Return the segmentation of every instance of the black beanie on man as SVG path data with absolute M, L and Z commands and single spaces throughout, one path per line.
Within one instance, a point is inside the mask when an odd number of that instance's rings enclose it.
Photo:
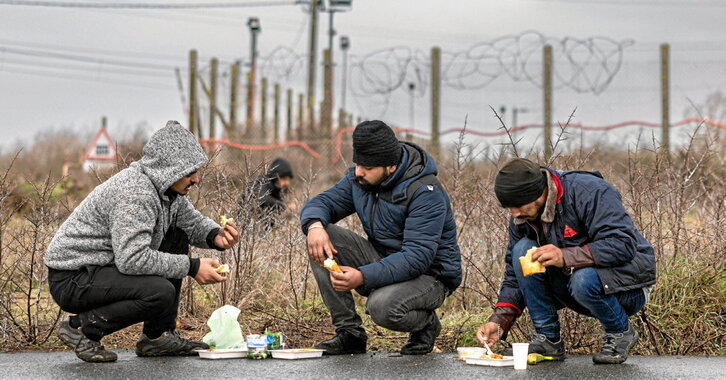
M 391 128 L 383 122 L 378 120 L 365 121 L 357 125 L 353 133 L 353 162 L 358 165 L 372 167 L 391 166 L 398 165 L 400 161 L 402 152 L 402 148 L 395 134 Z
M 522 158 L 516 158 L 507 162 L 499 171 L 495 180 L 495 193 L 499 201 L 503 207 L 519 207 L 534 201 L 542 195 L 547 185 L 547 179 L 546 174 L 541 170 L 539 165 L 529 160 Z

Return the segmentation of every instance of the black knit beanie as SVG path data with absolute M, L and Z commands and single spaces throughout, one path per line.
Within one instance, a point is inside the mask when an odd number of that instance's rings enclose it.
M 288 177 L 293 178 L 293 171 L 290 162 L 284 158 L 278 157 L 270 164 L 268 174 L 269 178 L 284 177 Z
M 534 201 L 542 195 L 547 185 L 547 179 L 546 174 L 540 169 L 539 165 L 529 160 L 521 158 L 515 158 L 506 163 L 500 170 L 497 175 L 495 181 L 495 193 L 499 201 L 503 207 L 519 207 Z
M 383 122 L 378 120 L 365 121 L 357 125 L 353 133 L 353 162 L 358 165 L 374 167 L 398 165 L 402 154 L 402 148 L 395 134 L 391 128 Z

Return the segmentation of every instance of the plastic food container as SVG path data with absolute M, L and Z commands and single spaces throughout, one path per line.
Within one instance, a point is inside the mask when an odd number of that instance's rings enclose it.
M 466 357 L 465 360 L 466 364 L 489 366 L 499 367 L 514 366 L 514 360 L 513 356 L 504 356 L 503 359 L 478 358 L 474 357 Z
M 319 349 L 282 349 L 280 350 L 271 350 L 272 357 L 276 359 L 303 359 L 321 357 L 324 351 L 325 350 Z
M 200 358 L 205 359 L 221 359 L 244 358 L 247 356 L 247 349 L 235 348 L 237 349 L 217 349 L 197 350 Z
M 481 347 L 458 347 L 457 352 L 460 360 L 463 360 L 468 357 L 474 357 L 478 358 L 486 354 L 486 350 Z

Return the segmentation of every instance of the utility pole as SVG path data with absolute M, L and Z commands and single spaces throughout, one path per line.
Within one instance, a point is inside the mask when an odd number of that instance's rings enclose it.
M 286 138 L 285 136 L 286 141 L 290 141 L 294 139 L 293 134 L 293 90 L 289 88 L 287 90 L 287 102 L 286 107 L 287 105 L 286 122 L 287 122 L 286 129 Z
M 273 97 L 274 101 L 273 116 L 273 126 L 274 124 L 273 138 L 274 144 L 279 143 L 279 130 L 280 114 L 279 110 L 280 96 L 280 87 L 277 82 L 274 86 L 274 92 Z
M 662 150 L 667 154 L 669 154 L 669 129 L 670 125 L 669 118 L 669 92 L 670 94 L 669 85 L 669 73 L 670 69 L 669 64 L 669 44 L 662 44 L 660 47 L 661 69 L 661 95 L 662 143 Z
M 305 109 L 304 94 L 300 93 L 298 99 L 298 121 L 297 134 L 298 140 L 302 140 L 306 137 L 305 128 L 304 129 L 305 113 L 304 115 Z
M 265 144 L 267 143 L 267 135 L 268 137 L 267 125 L 267 79 L 262 77 L 261 82 L 261 112 L 260 116 L 261 126 L 261 135 L 262 143 Z
M 215 122 L 216 116 L 217 105 L 216 104 L 217 84 L 218 62 L 218 58 L 212 58 L 210 62 L 210 82 L 209 105 L 209 138 L 216 138 Z
M 431 136 L 432 154 L 434 158 L 439 159 L 440 147 L 440 137 L 439 133 L 440 123 L 440 99 L 441 77 L 440 73 L 441 55 L 441 49 L 438 47 L 433 47 L 431 53 L 431 66 L 432 70 L 431 75 L 431 99 L 432 103 L 431 112 Z
M 250 17 L 247 24 L 250 30 L 251 42 L 251 50 L 250 55 L 251 59 L 250 66 L 250 70 L 248 74 L 247 114 L 247 119 L 246 126 L 248 132 L 254 122 L 254 113 L 256 73 L 257 47 L 257 34 L 262 31 L 258 17 Z
M 414 82 L 408 82 L 409 98 L 409 129 L 415 129 L 415 90 L 416 86 Z M 407 135 L 407 139 L 410 140 L 413 136 L 410 131 Z
M 197 50 L 191 50 L 189 56 L 189 99 L 190 103 L 189 110 L 189 123 L 188 127 L 190 131 L 196 137 L 198 134 L 197 126 L 198 128 L 197 101 Z
M 543 51 L 544 75 L 543 80 L 544 114 L 544 150 L 545 160 L 549 161 L 553 153 L 551 144 L 552 114 L 552 45 L 545 45 Z
M 321 119 L 322 128 L 321 139 L 323 142 L 325 157 L 330 159 L 332 151 L 332 137 L 333 125 L 332 121 L 333 107 L 333 77 L 332 54 L 331 50 L 327 49 L 324 52 L 324 98 Z
M 231 67 L 231 79 L 230 110 L 230 121 L 229 126 L 226 132 L 227 136 L 225 137 L 229 139 L 233 137 L 234 133 L 237 129 L 237 119 L 238 97 L 238 89 L 240 68 L 241 64 L 240 61 L 236 61 Z
M 318 23 L 319 0 L 311 0 L 311 14 L 309 42 L 309 53 L 307 85 L 307 110 L 309 118 L 309 124 L 307 130 L 312 133 L 314 127 L 315 115 L 314 111 L 315 97 L 315 91 L 317 60 L 317 45 Z
M 342 53 L 343 57 L 342 61 L 341 84 L 341 104 L 340 108 L 344 111 L 346 111 L 347 80 L 348 72 L 347 66 L 348 58 L 348 50 L 350 47 L 350 40 L 348 36 L 340 36 L 340 46 Z M 343 124 L 342 120 L 340 124 Z

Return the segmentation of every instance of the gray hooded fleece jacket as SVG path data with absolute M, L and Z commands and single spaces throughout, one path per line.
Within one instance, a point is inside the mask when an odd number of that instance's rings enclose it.
M 45 254 L 45 262 L 48 267 L 59 270 L 76 270 L 87 265 L 101 266 L 114 264 L 121 273 L 132 275 L 154 275 L 170 278 L 183 278 L 189 271 L 191 260 L 187 257 L 158 251 L 161 241 L 173 222 L 187 234 L 192 245 L 203 248 L 210 248 L 206 241 L 207 235 L 219 225 L 196 210 L 187 197 L 179 195 L 171 199 L 164 194 L 174 182 L 204 166 L 207 160 L 203 150 L 192 134 L 175 121 L 169 121 L 165 127 L 154 133 L 143 149 L 143 157 L 95 188 L 70 215 L 55 234 Z

